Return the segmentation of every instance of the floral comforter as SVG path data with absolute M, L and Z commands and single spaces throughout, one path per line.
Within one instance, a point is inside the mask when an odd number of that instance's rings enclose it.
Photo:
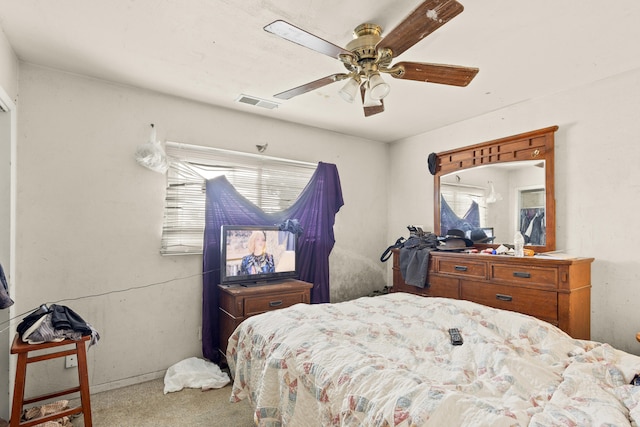
M 573 339 L 552 325 L 525 315 L 491 308 L 466 301 L 393 293 L 387 295 L 363 298 L 343 303 L 316 305 L 301 304 L 249 318 L 240 325 L 229 340 L 227 357 L 234 379 L 231 401 L 249 399 L 255 410 L 256 423 L 261 426 L 629 426 L 640 420 L 640 388 L 629 384 L 635 373 L 640 372 L 640 358 L 601 343 Z M 451 346 L 448 331 L 453 326 L 461 331 L 464 341 L 460 346 Z

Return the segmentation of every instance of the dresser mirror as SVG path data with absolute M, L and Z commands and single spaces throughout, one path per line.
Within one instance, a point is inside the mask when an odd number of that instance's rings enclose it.
M 554 132 L 559 128 L 552 127 L 448 151 L 437 153 L 434 180 L 434 214 L 435 234 L 446 235 L 449 229 L 460 229 L 472 240 L 476 248 L 495 247 L 501 244 L 513 244 L 516 231 L 521 231 L 525 239 L 525 246 L 539 253 L 555 250 L 554 150 Z

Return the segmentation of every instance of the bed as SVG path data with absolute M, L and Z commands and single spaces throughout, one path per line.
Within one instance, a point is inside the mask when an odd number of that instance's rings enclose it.
M 229 340 L 227 359 L 233 379 L 231 401 L 249 400 L 255 410 L 254 415 L 257 426 L 613 426 L 635 426 L 640 417 L 640 387 L 629 384 L 636 373 L 640 373 L 640 357 L 616 349 L 607 344 L 573 339 L 556 327 L 527 315 L 491 308 L 468 301 L 439 298 L 429 298 L 403 293 L 392 293 L 340 303 L 311 305 L 301 304 L 248 318 L 235 331 Z M 465 342 L 457 347 L 451 344 L 448 331 L 452 326 L 459 329 Z

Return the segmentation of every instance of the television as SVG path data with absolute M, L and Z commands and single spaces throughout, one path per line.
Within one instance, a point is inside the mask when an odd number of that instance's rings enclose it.
M 297 263 L 297 235 L 289 231 L 281 230 L 276 226 L 254 226 L 222 225 L 221 230 L 221 274 L 220 283 L 225 284 L 238 284 L 247 286 L 265 284 L 277 280 L 297 278 L 298 274 Z

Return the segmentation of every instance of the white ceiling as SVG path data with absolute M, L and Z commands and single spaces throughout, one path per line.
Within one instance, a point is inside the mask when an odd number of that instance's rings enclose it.
M 105 0 L 0 0 L 0 24 L 20 60 L 27 62 L 166 93 L 223 107 L 385 142 L 394 141 L 524 101 L 579 86 L 640 67 L 640 0 L 605 2 L 590 0 L 460 0 L 466 10 L 403 54 L 397 60 L 450 64 L 477 67 L 481 70 L 471 84 L 464 88 L 386 78 L 392 91 L 385 99 L 385 112 L 365 119 L 360 104 L 348 104 L 339 97 L 340 82 L 285 101 L 274 99 L 271 95 L 328 75 L 346 71 L 339 61 L 292 43 L 264 31 L 264 25 L 281 18 L 343 48 L 351 40 L 353 28 L 364 22 L 378 23 L 388 32 L 423 1 L 420 0 Z M 241 93 L 280 103 L 278 109 L 268 110 L 235 102 Z

